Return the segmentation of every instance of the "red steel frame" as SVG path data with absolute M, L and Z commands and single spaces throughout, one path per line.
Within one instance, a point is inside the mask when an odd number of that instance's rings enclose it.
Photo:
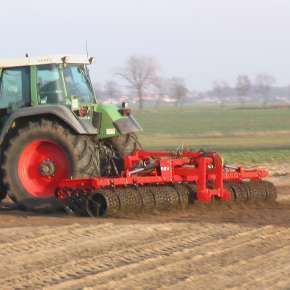
M 245 169 L 241 167 L 234 169 L 225 169 L 221 158 L 217 153 L 211 152 L 184 152 L 180 154 L 164 152 L 137 151 L 133 154 L 125 157 L 124 162 L 124 169 L 120 177 L 98 177 L 83 179 L 68 179 L 61 181 L 57 190 L 58 194 L 58 198 L 62 199 L 61 193 L 65 194 L 68 189 L 89 189 L 89 191 L 96 191 L 103 188 L 114 187 L 118 188 L 131 185 L 141 186 L 148 185 L 161 185 L 183 183 L 195 183 L 197 187 L 197 199 L 201 201 L 211 201 L 213 197 L 217 197 L 222 200 L 226 201 L 231 199 L 231 195 L 229 191 L 224 188 L 224 181 L 237 182 L 244 180 L 259 180 L 268 176 L 268 172 L 260 169 Z M 152 160 L 154 165 L 152 169 L 139 172 L 133 171 L 141 164 L 145 166 L 152 163 Z

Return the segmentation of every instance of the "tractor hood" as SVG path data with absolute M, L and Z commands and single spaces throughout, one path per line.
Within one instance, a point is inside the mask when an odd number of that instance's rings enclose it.
M 140 125 L 129 111 L 125 116 L 121 109 L 114 105 L 102 104 L 95 104 L 94 107 L 94 115 L 99 114 L 101 119 L 101 124 L 99 133 L 101 138 L 106 138 L 115 136 L 122 135 L 135 132 L 142 131 L 142 127 Z
M 81 104 L 78 108 L 74 107 L 73 111 L 79 120 L 83 127 L 85 127 L 90 134 L 94 132 L 97 133 L 100 139 L 108 138 L 135 132 L 142 131 L 142 127 L 140 125 L 133 116 L 128 108 L 120 108 L 115 105 L 105 104 Z

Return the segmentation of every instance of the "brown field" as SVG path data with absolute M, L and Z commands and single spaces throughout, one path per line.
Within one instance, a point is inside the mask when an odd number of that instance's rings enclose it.
M 280 186 L 278 203 L 263 205 L 259 204 L 237 205 L 216 204 L 212 205 L 196 205 L 189 210 L 141 216 L 129 216 L 118 219 L 107 218 L 97 219 L 70 217 L 65 215 L 43 216 L 21 212 L 1 212 L 0 249 L 0 289 L 289 289 L 290 283 L 290 196 L 290 186 Z

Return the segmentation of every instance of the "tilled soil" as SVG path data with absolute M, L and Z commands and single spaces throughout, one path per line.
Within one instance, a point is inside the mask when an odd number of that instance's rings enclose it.
M 216 204 L 206 205 L 198 204 L 187 210 L 170 212 L 155 213 L 148 215 L 97 219 L 72 217 L 62 214 L 54 215 L 39 215 L 13 211 L 0 213 L 0 289 L 7 289 L 215 289 L 290 289 L 290 186 L 279 187 L 279 199 L 277 203 L 259 204 Z

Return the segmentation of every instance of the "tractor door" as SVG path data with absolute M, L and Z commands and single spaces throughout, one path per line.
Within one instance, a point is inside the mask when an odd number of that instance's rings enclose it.
M 15 68 L 6 68 L 2 70 L 0 80 L 0 109 L 10 109 L 13 111 L 18 108 L 30 105 L 31 100 L 30 77 L 30 67 L 17 67 Z
M 43 65 L 37 66 L 36 70 L 37 86 L 37 92 L 39 103 L 43 105 L 50 104 L 65 104 L 65 98 L 66 94 L 63 82 L 63 78 L 60 71 L 59 66 L 55 64 L 50 64 L 48 65 Z

